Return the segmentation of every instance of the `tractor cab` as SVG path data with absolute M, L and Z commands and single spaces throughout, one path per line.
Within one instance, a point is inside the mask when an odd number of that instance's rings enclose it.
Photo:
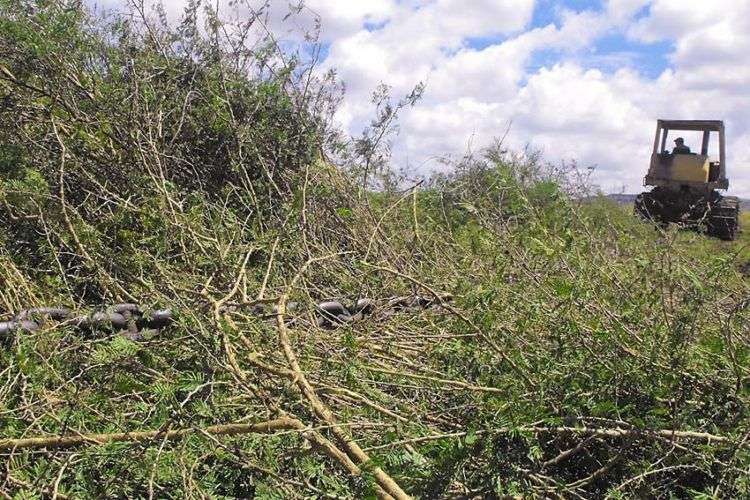
M 710 191 L 716 189 L 728 189 L 728 181 L 726 174 L 726 154 L 724 125 L 722 121 L 684 120 L 658 120 L 649 170 L 644 180 L 644 185 L 665 187 L 675 189 L 693 189 Z M 676 138 L 684 132 L 697 132 L 700 143 L 700 149 L 694 152 L 670 152 L 667 148 L 669 138 Z M 709 146 L 718 144 L 717 154 L 709 155 Z

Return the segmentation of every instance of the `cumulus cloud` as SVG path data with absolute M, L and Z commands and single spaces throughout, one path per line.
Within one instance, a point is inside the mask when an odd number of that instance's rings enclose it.
M 611 0 L 598 9 L 579 11 L 558 9 L 557 23 L 532 27 L 520 17 L 498 42 L 477 49 L 467 42 L 471 35 L 463 32 L 464 41 L 456 42 L 461 30 L 444 37 L 435 29 L 418 43 L 367 51 L 384 40 L 402 40 L 397 30 L 384 29 L 361 39 L 340 40 L 349 50 L 338 52 L 333 46 L 328 65 L 340 67 L 343 78 L 351 83 L 345 125 L 355 129 L 369 113 L 364 95 L 379 80 L 390 84 L 400 93 L 421 78 L 429 82 L 424 102 L 403 116 L 401 135 L 397 141 L 398 161 L 410 161 L 416 170 L 435 165 L 424 161 L 439 153 L 461 153 L 470 143 L 477 148 L 503 133 L 508 122 L 514 122 L 508 141 L 515 148 L 528 143 L 542 149 L 549 160 L 572 159 L 597 167 L 596 180 L 606 189 L 639 190 L 648 159 L 656 117 L 726 119 L 728 130 L 733 191 L 748 195 L 750 173 L 743 172 L 741 166 L 750 162 L 746 145 L 750 127 L 745 111 L 750 107 L 745 90 L 750 82 L 749 64 L 750 9 L 747 1 L 701 3 L 700 7 L 669 0 Z M 668 42 L 667 67 L 657 78 L 649 78 L 632 65 L 627 54 L 593 54 L 597 39 L 615 34 L 638 43 Z M 536 68 L 530 64 L 539 53 L 554 51 L 553 62 Z M 467 6 L 463 16 L 482 18 L 484 13 Z M 607 68 L 592 70 L 590 62 L 607 58 Z M 459 46 L 454 52 L 435 50 L 447 46 Z M 401 51 L 410 51 L 411 59 L 402 57 Z
M 717 0 L 687 3 L 682 0 L 602 0 L 600 6 L 577 10 L 549 0 L 374 0 L 306 0 L 306 8 L 291 21 L 282 22 L 282 13 L 271 17 L 272 28 L 291 38 L 321 21 L 321 39 L 328 51 L 322 69 L 335 68 L 348 89 L 338 117 L 343 128 L 356 135 L 373 116 L 369 95 L 381 82 L 393 87 L 393 95 L 404 95 L 422 80 L 428 85 L 422 102 L 402 115 L 400 133 L 394 142 L 395 163 L 424 174 L 439 163 L 429 161 L 437 155 L 464 152 L 469 144 L 478 149 L 504 133 L 509 122 L 513 122 L 507 145 L 519 149 L 529 143 L 543 150 L 548 160 L 573 159 L 597 167 L 596 179 L 604 189 L 639 190 L 648 160 L 656 118 L 725 119 L 728 131 L 731 190 L 750 196 L 750 170 L 743 172 L 742 167 L 750 164 L 750 101 L 746 89 L 750 87 L 750 0 Z M 535 8 L 552 10 L 551 23 L 534 22 Z M 184 0 L 165 1 L 168 12 L 178 12 Z M 273 0 L 275 12 L 286 12 L 289 4 L 285 1 Z M 639 66 L 639 59 L 660 68 L 655 75 Z M 103 0 L 110 7 L 120 0 Z M 599 46 L 601 40 L 611 40 L 606 46 Z
M 365 0 L 332 2 L 328 0 L 310 0 L 304 4 L 309 11 L 320 18 L 323 26 L 322 37 L 323 42 L 336 40 L 362 30 L 364 25 L 377 25 L 391 18 L 396 11 L 397 3 L 392 0 Z

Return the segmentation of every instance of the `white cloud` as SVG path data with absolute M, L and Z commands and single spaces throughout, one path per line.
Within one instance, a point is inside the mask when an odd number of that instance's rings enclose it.
M 649 4 L 651 0 L 608 0 L 606 3 L 606 10 L 610 18 L 617 22 L 629 22 L 632 16 Z
M 327 41 L 339 39 L 344 36 L 348 36 L 361 30 L 364 23 L 370 23 L 374 25 L 385 22 L 390 19 L 396 10 L 396 2 L 392 0 L 367 0 L 347 1 L 309 0 L 305 5 L 314 14 L 321 17 L 322 27 L 322 40 Z
M 340 68 L 343 79 L 350 83 L 344 124 L 355 131 L 370 114 L 366 93 L 381 81 L 392 85 L 398 94 L 425 77 L 429 85 L 423 102 L 403 115 L 401 135 L 397 140 L 398 161 L 407 161 L 421 170 L 437 164 L 424 161 L 440 153 L 461 153 L 470 143 L 478 147 L 503 133 L 509 120 L 514 121 L 508 143 L 519 148 L 528 142 L 543 149 L 548 159 L 577 159 L 580 163 L 597 165 L 596 179 L 605 189 L 626 185 L 629 191 L 639 190 L 648 160 L 656 117 L 726 119 L 730 144 L 730 172 L 733 190 L 750 195 L 750 172 L 744 174 L 738 165 L 750 161 L 750 148 L 741 145 L 750 133 L 750 120 L 744 116 L 750 106 L 744 90 L 750 83 L 749 57 L 750 13 L 747 1 L 701 3 L 700 7 L 670 0 L 609 0 L 602 10 L 577 12 L 561 9 L 558 24 L 518 31 L 518 22 L 504 30 L 510 37 L 478 50 L 465 44 L 468 28 L 445 32 L 440 24 L 414 38 L 414 24 L 422 25 L 432 14 L 424 12 L 418 20 L 403 20 L 365 37 L 335 41 L 327 64 Z M 629 54 L 593 54 L 591 45 L 599 36 L 625 32 L 635 41 L 668 40 L 675 46 L 668 57 L 671 67 L 653 81 L 628 66 Z M 557 50 L 556 64 L 528 72 L 535 52 Z M 627 65 L 613 72 L 586 69 L 593 62 Z M 462 16 L 483 18 L 483 13 L 466 7 Z M 449 52 L 437 50 L 444 47 L 459 47 Z M 466 18 L 455 26 L 470 26 Z M 636 21 L 647 6 L 647 15 Z
M 691 32 L 711 25 L 719 21 L 747 13 L 749 3 L 748 0 L 716 0 L 686 3 L 682 0 L 655 0 L 651 3 L 649 15 L 633 25 L 630 30 L 632 35 L 646 41 L 655 41 L 669 39 L 677 39 L 687 35 Z
M 543 148 L 548 160 L 569 159 L 598 166 L 596 180 L 607 189 L 625 184 L 629 191 L 639 190 L 647 162 L 656 117 L 724 119 L 728 125 L 730 182 L 734 191 L 750 197 L 750 169 L 744 173 L 741 166 L 750 164 L 750 55 L 750 0 L 717 0 L 689 3 L 682 0 L 602 0 L 602 8 L 576 11 L 555 6 L 556 23 L 543 26 L 530 27 L 535 0 L 308 0 L 302 14 L 282 24 L 281 20 L 289 5 L 286 0 L 271 0 L 276 13 L 271 19 L 272 28 L 291 38 L 313 26 L 317 15 L 322 19 L 321 39 L 328 44 L 329 54 L 323 69 L 336 68 L 348 91 L 337 118 L 351 132 L 357 134 L 373 115 L 369 95 L 381 82 L 392 86 L 394 95 L 405 95 L 419 80 L 428 82 L 424 100 L 402 115 L 401 132 L 394 145 L 398 167 L 408 163 L 422 172 L 437 165 L 427 160 L 443 153 L 462 153 L 470 142 L 477 149 L 505 131 L 508 121 L 513 122 L 508 145 L 519 148 L 528 143 Z M 598 52 L 594 44 L 600 37 L 619 34 L 636 43 L 665 42 L 668 67 L 658 78 L 642 74 L 632 67 L 635 55 L 627 50 Z M 178 12 L 184 0 L 166 1 L 169 12 Z M 112 6 L 117 0 L 98 0 Z
M 433 72 L 439 70 L 453 59 L 452 54 L 462 54 L 466 39 L 473 37 L 490 37 L 512 33 L 523 29 L 531 19 L 533 0 L 512 0 L 500 2 L 486 0 L 469 4 L 455 0 L 428 1 L 400 3 L 382 28 L 369 31 L 363 29 L 357 33 L 335 40 L 331 46 L 328 66 L 337 68 L 349 90 L 350 102 L 363 103 L 362 112 L 367 108 L 367 95 L 381 81 L 393 86 L 397 92 L 403 93 L 422 79 L 431 78 Z

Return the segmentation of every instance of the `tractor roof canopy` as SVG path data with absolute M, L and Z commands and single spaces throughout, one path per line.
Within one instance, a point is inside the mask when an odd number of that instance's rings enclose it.
M 724 126 L 723 121 L 719 120 L 664 120 L 660 119 L 658 122 L 659 127 L 671 130 L 700 131 L 714 131 L 718 132 L 722 130 Z

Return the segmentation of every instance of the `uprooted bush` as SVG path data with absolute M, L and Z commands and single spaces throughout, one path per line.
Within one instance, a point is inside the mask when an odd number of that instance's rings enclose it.
M 263 42 L 249 50 L 214 35 L 233 31 L 193 8 L 178 28 L 135 18 L 92 19 L 74 5 L 0 0 L 0 114 L 8 125 L 0 130 L 2 181 L 0 219 L 6 229 L 0 239 L 0 302 L 5 319 L 27 307 L 58 304 L 85 312 L 123 301 L 174 309 L 175 324 L 137 342 L 105 328 L 84 334 L 72 324 L 49 322 L 36 332 L 17 331 L 2 340 L 0 406 L 2 492 L 17 496 L 120 497 L 263 497 L 412 495 L 424 498 L 517 495 L 580 497 L 744 496 L 748 494 L 748 285 L 734 265 L 739 253 L 723 243 L 707 248 L 699 234 L 657 231 L 603 200 L 583 203 L 564 177 L 531 154 L 516 156 L 496 150 L 457 162 L 452 174 L 410 187 L 366 192 L 368 168 L 334 168 L 318 156 L 328 136 L 325 104 L 334 101 L 329 81 L 308 82 L 310 68 Z M 314 304 L 325 299 L 353 300 L 372 297 L 380 305 L 370 317 L 329 330 L 313 326 Z M 418 310 L 385 308 L 388 298 L 414 294 L 433 299 L 440 307 Z M 258 304 L 276 304 L 281 313 L 262 318 L 255 313 Z M 294 312 L 283 313 L 287 298 L 302 305 Z

